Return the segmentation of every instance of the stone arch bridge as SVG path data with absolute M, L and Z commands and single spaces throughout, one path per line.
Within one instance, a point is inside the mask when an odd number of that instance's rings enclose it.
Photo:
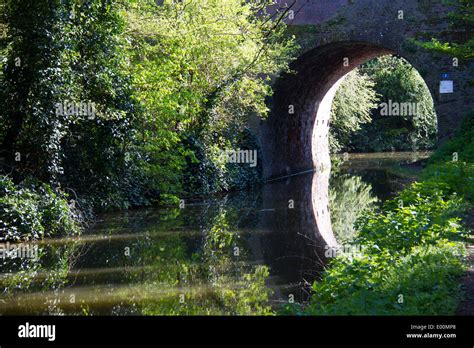
M 291 65 L 294 74 L 286 74 L 275 81 L 270 114 L 267 120 L 261 121 L 258 127 L 258 135 L 262 151 L 264 178 L 269 179 L 293 174 L 316 168 L 320 163 L 330 165 L 327 138 L 330 121 L 329 117 L 332 100 L 339 83 L 347 73 L 370 59 L 387 54 L 394 54 L 405 58 L 420 72 L 431 92 L 438 117 L 438 128 L 440 140 L 450 137 L 468 110 L 472 109 L 474 102 L 474 92 L 469 83 L 473 76 L 474 64 L 429 52 L 409 41 L 423 33 L 429 37 L 452 37 L 463 33 L 452 32 L 445 17 L 451 10 L 442 0 L 278 0 L 269 10 L 274 11 L 287 5 L 291 7 L 291 15 L 287 20 L 290 32 L 294 34 L 301 47 L 298 57 Z M 442 85 L 448 88 L 443 93 L 439 90 Z M 449 87 L 451 83 L 445 81 L 452 81 L 452 92 Z

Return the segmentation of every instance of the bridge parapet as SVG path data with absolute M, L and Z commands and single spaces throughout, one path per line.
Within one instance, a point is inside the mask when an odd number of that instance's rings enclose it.
M 322 23 L 330 19 L 335 16 L 339 9 L 350 2 L 347 0 L 276 0 L 274 5 L 270 6 L 267 10 L 271 13 L 275 13 L 278 9 L 290 9 L 289 18 L 287 18 L 286 23 L 290 25 L 313 25 Z

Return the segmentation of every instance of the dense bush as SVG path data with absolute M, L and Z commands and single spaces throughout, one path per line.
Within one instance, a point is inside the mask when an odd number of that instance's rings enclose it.
M 227 163 L 218 157 L 223 149 L 249 149 L 258 151 L 259 148 L 255 134 L 249 128 L 244 128 L 243 130 L 234 134 L 233 138 L 229 138 L 223 148 L 215 144 L 212 146 L 207 146 L 201 141 L 191 136 L 187 139 L 186 145 L 195 155 L 197 161 L 189 161 L 187 168 L 189 172 L 184 181 L 185 187 L 187 187 L 187 194 L 207 195 L 212 193 L 240 189 L 256 184 L 260 181 L 261 166 L 261 158 L 257 157 L 256 167 L 252 167 L 248 164 Z
M 65 235 L 76 234 L 80 232 L 80 224 L 81 216 L 69 205 L 67 197 L 63 194 L 53 191 L 49 185 L 43 184 L 33 181 L 26 182 L 20 185 L 14 185 L 9 177 L 5 176 L 0 176 L 0 240 L 9 241 L 21 241 L 39 239 L 49 236 Z
M 458 242 L 441 241 L 433 245 L 420 245 L 412 248 L 409 254 L 394 255 L 390 252 L 381 250 L 376 253 L 368 253 L 351 258 L 340 257 L 333 262 L 321 282 L 315 283 L 313 287 L 314 293 L 310 304 L 304 313 L 314 315 L 450 315 L 456 310 L 461 293 L 457 280 L 466 268 L 462 261 L 465 251 L 463 244 Z
M 455 160 L 454 154 L 457 154 L 457 160 L 463 162 L 471 162 L 474 157 L 474 111 L 466 115 L 455 135 L 452 139 L 445 141 L 429 159 L 429 163 L 438 163 L 447 162 Z

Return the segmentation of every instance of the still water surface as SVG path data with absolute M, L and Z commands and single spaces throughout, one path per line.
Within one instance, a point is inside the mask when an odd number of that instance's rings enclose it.
M 349 160 L 332 171 L 318 171 L 276 180 L 249 191 L 232 193 L 227 196 L 186 203 L 183 209 L 144 209 L 101 215 L 93 226 L 78 237 L 51 239 L 38 244 L 38 260 L 24 259 L 0 260 L 0 314 L 9 315 L 23 314 L 134 315 L 217 314 L 229 315 L 242 314 L 266 314 L 293 299 L 297 302 L 307 301 L 312 282 L 317 279 L 327 262 L 326 253 L 328 247 L 348 243 L 355 234 L 353 225 L 357 217 L 367 209 L 372 209 L 396 193 L 412 180 L 395 168 L 427 157 L 428 153 L 384 153 L 380 154 L 351 154 Z

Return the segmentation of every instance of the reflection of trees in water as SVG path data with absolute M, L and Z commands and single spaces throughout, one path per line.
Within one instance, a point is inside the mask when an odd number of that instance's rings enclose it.
M 11 314 L 62 314 L 63 312 L 60 306 L 59 295 L 59 291 L 68 285 L 68 275 L 82 249 L 76 242 L 64 244 L 36 245 L 31 244 L 30 247 L 37 247 L 37 257 L 33 258 L 22 257 L 2 260 L 0 267 L 0 272 L 2 276 L 0 279 L 0 287 L 2 290 L 2 295 L 0 298 L 0 303 L 9 306 L 2 309 L 2 305 L 0 305 L 0 312 L 6 315 Z M 26 301 L 24 300 L 29 293 L 43 294 L 40 296 L 35 296 L 36 300 Z M 41 299 L 41 303 L 36 302 L 39 297 Z M 8 313 L 11 309 L 15 313 Z
M 373 208 L 378 200 L 372 193 L 372 186 L 363 181 L 361 177 L 346 174 L 337 176 L 331 178 L 331 182 L 329 196 L 331 211 L 331 220 L 334 233 L 338 242 L 342 244 L 350 241 L 354 238 L 356 233 L 354 225 L 358 217 L 365 211 Z
M 263 262 L 272 268 L 273 281 L 285 284 L 309 278 L 305 270 L 316 272 L 313 262 L 318 260 L 318 250 L 323 251 L 324 242 L 318 234 L 312 203 L 315 185 L 312 175 L 293 179 L 291 186 L 286 181 L 268 188 L 267 201 L 254 191 L 246 196 L 241 192 L 203 205 L 189 206 L 185 210 L 177 209 L 150 210 L 110 217 L 92 233 L 111 239 L 104 241 L 41 244 L 39 260 L 10 261 L 2 266 L 1 272 L 13 274 L 0 279 L 5 294 L 2 299 L 9 303 L 7 314 L 29 313 L 46 314 L 93 314 L 198 315 L 245 315 L 269 313 L 270 290 L 265 284 L 268 279 L 268 268 L 258 264 Z M 371 186 L 366 184 L 359 177 L 341 176 L 332 180 L 330 195 L 332 220 L 338 241 L 349 239 L 353 231 L 353 224 L 360 212 L 377 202 L 371 194 Z M 289 196 L 296 202 L 294 210 L 288 208 Z M 33 300 L 25 301 L 23 295 L 34 294 Z M 78 259 L 77 254 L 84 249 L 87 245 L 87 252 Z M 71 295 L 76 295 L 76 303 L 68 303 Z M 126 248 L 130 250 L 130 256 L 123 255 Z M 328 204 L 318 199 L 324 208 Z M 135 236 L 129 231 L 140 231 Z M 121 238 L 130 233 L 130 238 Z M 257 258 L 259 262 L 250 262 Z
M 270 310 L 268 304 L 269 291 L 264 285 L 269 273 L 266 267 L 249 262 L 250 252 L 241 227 L 247 225 L 254 217 L 254 202 L 239 198 L 236 204 L 223 200 L 194 210 L 166 209 L 116 217 L 93 232 L 100 236 L 108 236 L 110 240 L 87 242 L 83 240 L 73 241 L 60 239 L 50 244 L 40 244 L 38 259 L 17 259 L 4 263 L 0 270 L 11 275 L 0 279 L 4 294 L 0 299 L 0 312 L 6 314 L 56 314 L 119 315 L 134 314 L 157 315 L 236 315 L 268 314 Z M 129 228 L 142 232 L 128 238 L 122 238 Z M 128 256 L 123 253 L 127 248 L 130 252 Z M 77 259 L 80 250 L 84 254 Z M 75 301 L 69 302 L 73 296 Z
M 268 314 L 270 310 L 267 305 L 269 290 L 265 288 L 265 280 L 268 276 L 268 271 L 265 266 L 253 265 L 248 262 L 248 251 L 240 234 L 236 232 L 240 221 L 248 217 L 242 213 L 243 206 L 238 207 L 227 204 L 219 204 L 212 209 L 206 208 L 206 218 L 201 226 L 200 246 L 193 251 L 189 249 L 193 247 L 183 238 L 178 236 L 167 238 L 160 243 L 149 241 L 143 244 L 140 253 L 141 257 L 145 259 L 144 263 L 150 265 L 144 277 L 142 273 L 143 294 L 136 305 L 144 315 L 237 315 Z

